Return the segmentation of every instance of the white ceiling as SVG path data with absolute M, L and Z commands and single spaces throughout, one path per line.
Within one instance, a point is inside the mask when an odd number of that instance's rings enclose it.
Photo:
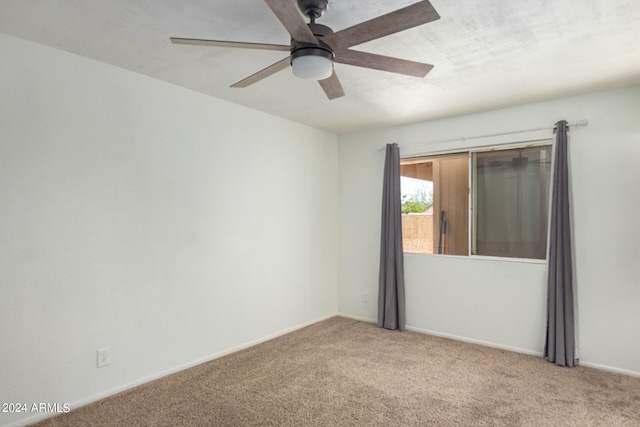
M 169 43 L 170 36 L 284 44 L 290 43 L 288 33 L 262 0 L 0 0 L 0 31 L 107 63 L 285 118 L 337 133 L 444 117 L 640 83 L 640 2 L 634 0 L 431 0 L 441 20 L 358 46 L 360 50 L 432 64 L 435 68 L 423 79 L 339 64 L 335 68 L 347 95 L 330 102 L 317 83 L 296 79 L 288 69 L 244 89 L 230 88 L 231 84 L 285 57 L 287 52 L 177 45 Z M 339 30 L 416 2 L 412 0 L 329 0 L 329 10 L 318 22 Z

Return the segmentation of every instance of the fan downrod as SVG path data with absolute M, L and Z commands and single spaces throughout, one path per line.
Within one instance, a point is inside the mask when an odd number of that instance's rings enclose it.
M 328 5 L 328 0 L 297 0 L 298 6 L 301 12 L 312 20 L 312 23 L 316 19 L 321 17 L 327 9 Z

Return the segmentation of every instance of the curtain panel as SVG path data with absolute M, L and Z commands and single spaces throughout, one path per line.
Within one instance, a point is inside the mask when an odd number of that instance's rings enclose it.
M 560 366 L 574 367 L 577 363 L 575 342 L 574 300 L 570 211 L 570 204 L 567 136 L 568 126 L 566 121 L 561 121 L 556 124 L 555 158 L 554 163 L 548 258 L 547 295 L 547 326 L 544 356 L 547 360 Z
M 404 330 L 405 322 L 404 266 L 403 261 L 401 202 L 400 171 L 400 158 L 398 144 L 387 144 L 386 149 L 383 184 L 381 241 L 380 254 L 378 306 L 378 318 L 377 325 L 384 328 Z

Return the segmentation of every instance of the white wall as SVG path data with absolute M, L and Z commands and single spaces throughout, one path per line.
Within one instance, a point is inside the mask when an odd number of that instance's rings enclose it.
M 215 355 L 336 313 L 337 269 L 337 136 L 270 116 L 110 66 L 0 34 L 0 353 L 0 402 L 81 403 Z M 108 346 L 112 348 L 112 365 L 96 369 L 96 349 Z M 0 426 L 34 414 L 1 414 Z
M 377 149 L 388 143 L 399 143 L 402 155 L 418 154 L 434 150 L 468 147 L 475 145 L 550 138 L 551 130 L 465 141 L 436 143 L 445 140 L 551 126 L 559 120 L 589 120 L 588 127 L 575 127 L 570 130 L 570 171 L 572 180 L 580 355 L 582 363 L 640 374 L 640 223 L 640 86 L 452 118 L 344 135 L 339 140 L 340 187 L 340 251 L 338 281 L 338 308 L 342 314 L 376 320 L 382 174 L 384 152 Z M 546 291 L 545 265 L 443 256 L 410 254 L 405 257 L 407 325 L 412 328 L 536 354 L 542 353 L 544 344 Z M 361 302 L 364 290 L 375 297 L 368 303 Z
M 405 155 L 429 150 L 433 141 L 553 125 L 558 120 L 589 119 L 589 127 L 571 129 L 571 170 L 573 185 L 581 357 L 583 362 L 640 374 L 640 224 L 636 218 L 640 207 L 640 86 L 460 117 L 337 136 L 267 115 L 93 61 L 0 34 L 0 402 L 81 403 L 335 313 L 376 319 L 380 195 L 384 152 L 377 149 L 392 141 L 401 144 Z M 406 255 L 407 321 L 409 327 L 540 354 L 544 340 L 545 265 L 440 256 Z M 114 358 L 110 367 L 96 369 L 96 349 L 111 346 Z M 24 415 L 1 414 L 0 425 L 23 419 Z M 548 137 L 549 132 L 533 132 L 512 139 Z M 437 149 L 472 145 L 464 142 L 437 145 Z M 500 142 L 505 138 L 488 138 L 472 144 Z M 370 293 L 370 303 L 361 302 L 364 290 Z

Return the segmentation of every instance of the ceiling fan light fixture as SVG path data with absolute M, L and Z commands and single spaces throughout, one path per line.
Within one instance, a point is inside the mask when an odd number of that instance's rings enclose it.
M 339 79 L 334 70 L 334 61 L 339 63 L 422 78 L 432 69 L 433 65 L 349 49 L 350 48 L 428 23 L 441 18 L 428 0 L 423 0 L 335 32 L 330 27 L 314 22 L 325 13 L 331 0 L 297 0 L 297 4 L 292 0 L 265 0 L 267 5 L 285 28 L 291 37 L 289 45 L 248 42 L 171 37 L 171 43 L 283 51 L 289 51 L 290 55 L 231 85 L 235 88 L 243 88 L 262 80 L 290 66 L 295 76 L 302 79 L 317 80 L 328 99 L 332 100 L 345 95 Z M 305 23 L 303 16 L 309 18 L 310 23 Z
M 323 80 L 329 78 L 333 73 L 333 53 L 327 50 L 319 48 L 303 48 L 293 51 L 291 58 L 291 63 L 294 75 L 299 78 L 303 79 L 318 80 Z

